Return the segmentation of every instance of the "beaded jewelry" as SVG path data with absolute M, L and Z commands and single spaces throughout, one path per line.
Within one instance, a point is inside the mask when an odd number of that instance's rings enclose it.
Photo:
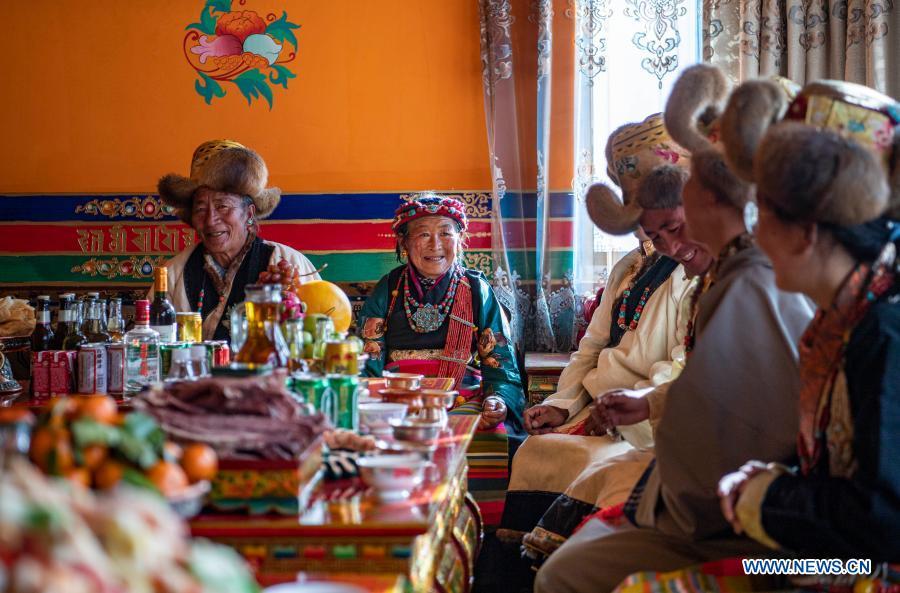
M 403 282 L 403 299 L 404 309 L 411 328 L 417 333 L 430 333 L 438 330 L 442 325 L 446 317 L 451 311 L 461 276 L 457 268 L 453 270 L 451 280 L 443 299 L 436 305 L 419 303 L 412 295 L 410 289 L 409 267 L 404 271 Z
M 627 289 L 623 292 L 622 299 L 619 309 L 617 323 L 620 328 L 627 331 L 633 331 L 637 328 L 642 312 L 651 292 L 651 286 L 646 286 L 635 309 L 631 322 L 626 325 L 625 319 L 626 315 L 628 298 L 631 294 L 631 290 Z

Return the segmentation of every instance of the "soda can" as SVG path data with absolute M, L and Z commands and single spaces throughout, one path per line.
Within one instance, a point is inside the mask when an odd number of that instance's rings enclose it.
M 357 431 L 359 426 L 358 413 L 358 400 L 360 388 L 359 378 L 355 376 L 343 375 L 328 375 L 328 384 L 333 392 L 336 403 L 336 427 Z
M 213 360 L 213 366 L 226 366 L 230 364 L 231 360 L 231 353 L 228 341 L 224 340 L 217 341 L 214 341 L 215 346 Z
M 198 343 L 202 342 L 202 320 L 199 314 L 194 312 L 178 312 L 176 315 L 178 327 L 178 340 L 190 343 Z
M 101 393 L 105 394 L 107 390 L 107 355 L 105 343 L 89 343 L 81 346 L 78 353 L 78 392 L 84 394 Z
M 176 349 L 184 349 L 189 347 L 189 344 L 182 342 L 175 342 L 173 343 L 160 344 L 160 378 L 165 379 L 168 375 L 171 366 L 172 358 L 172 351 Z
M 325 374 L 358 375 L 359 371 L 358 366 L 357 355 L 352 344 L 348 341 L 330 341 L 326 343 L 324 354 Z
M 50 362 L 49 376 L 50 382 L 50 396 L 62 396 L 72 394 L 75 390 L 74 372 L 77 355 L 76 351 L 52 351 L 53 356 Z
M 31 384 L 33 396 L 37 399 L 50 397 L 50 368 L 53 355 L 53 351 L 48 351 L 32 352 L 32 382 Z
M 110 395 L 123 395 L 125 390 L 125 366 L 126 348 L 124 343 L 114 343 L 107 346 L 108 362 L 108 368 L 107 391 Z
M 315 411 L 319 412 L 326 416 L 336 426 L 337 414 L 336 403 L 333 391 L 325 378 L 317 375 L 301 374 L 297 373 L 291 376 L 288 381 L 288 389 L 313 407 Z

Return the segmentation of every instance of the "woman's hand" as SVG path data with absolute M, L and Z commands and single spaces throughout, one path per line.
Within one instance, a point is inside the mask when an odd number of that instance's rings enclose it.
M 638 392 L 628 390 L 618 389 L 609 391 L 599 396 L 591 407 L 591 415 L 601 429 L 607 430 L 620 426 L 629 426 L 648 419 L 650 415 L 649 401 L 643 395 L 644 391 Z
M 756 475 L 765 471 L 767 467 L 764 463 L 757 461 L 750 461 L 742 466 L 738 471 L 727 474 L 720 479 L 718 489 L 721 509 L 724 516 L 731 525 L 735 533 L 739 535 L 743 532 L 743 527 L 735 512 L 738 501 L 750 479 Z
M 484 401 L 482 405 L 482 411 L 479 422 L 478 429 L 483 430 L 494 428 L 506 419 L 507 413 L 507 407 L 503 400 L 496 396 L 488 396 Z
M 524 425 L 525 429 L 529 434 L 536 435 L 544 434 L 548 433 L 565 422 L 568 416 L 567 411 L 553 406 L 549 404 L 540 404 L 531 407 L 524 412 Z

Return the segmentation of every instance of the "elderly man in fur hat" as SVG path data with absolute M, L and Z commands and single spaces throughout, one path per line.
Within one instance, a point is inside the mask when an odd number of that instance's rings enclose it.
M 587 514 L 598 508 L 622 503 L 652 456 L 651 423 L 658 415 L 665 389 L 642 401 L 652 401 L 641 418 L 621 423 L 624 441 L 609 437 L 590 415 L 591 401 L 610 390 L 652 389 L 673 377 L 673 357 L 678 357 L 687 323 L 685 316 L 693 279 L 702 275 L 712 263 L 712 256 L 704 246 L 687 238 L 681 196 L 689 160 L 687 153 L 666 134 L 661 114 L 652 115 L 639 123 L 623 125 L 610 136 L 607 147 L 610 177 L 623 189 L 621 198 L 603 183 L 590 188 L 586 201 L 591 218 L 602 231 L 620 236 L 640 229 L 649 240 L 615 266 L 598 308 L 579 347 L 562 374 L 557 392 L 526 412 L 525 423 L 532 435 L 516 454 L 501 539 L 515 539 L 523 530 L 526 549 L 537 563 L 560 546 Z
M 754 541 L 734 536 L 720 511 L 716 488 L 721 475 L 752 457 L 785 461 L 793 455 L 799 385 L 797 366 L 797 342 L 813 315 L 810 303 L 803 297 L 778 291 L 770 262 L 756 245 L 748 229 L 755 225 L 752 186 L 736 177 L 726 165 L 721 147 L 717 145 L 716 116 L 729 92 L 722 73 L 701 64 L 685 71 L 674 87 L 665 114 L 666 127 L 676 141 L 691 151 L 691 175 L 683 194 L 689 234 L 718 254 L 698 299 L 685 344 L 688 351 L 685 368 L 669 387 L 664 410 L 655 432 L 655 460 L 642 475 L 623 509 L 630 525 L 614 526 L 600 518 L 591 519 L 548 559 L 536 576 L 535 589 L 538 593 L 610 592 L 628 575 L 639 570 L 668 571 L 699 562 L 733 556 L 766 554 L 766 549 Z M 614 401 L 603 404 L 610 418 L 622 412 L 623 403 Z
M 201 144 L 193 153 L 189 178 L 174 173 L 166 175 L 158 182 L 158 191 L 163 202 L 173 207 L 178 217 L 197 232 L 199 243 L 184 250 L 166 263 L 168 271 L 168 290 L 177 311 L 199 311 L 203 316 L 203 339 L 228 340 L 230 336 L 225 314 L 232 306 L 245 300 L 244 286 L 255 282 L 261 272 L 283 260 L 292 265 L 304 282 L 319 278 L 314 267 L 306 257 L 289 246 L 261 239 L 259 235 L 259 221 L 272 213 L 280 201 L 281 189 L 266 188 L 268 177 L 267 167 L 260 155 L 236 142 L 225 140 L 213 140 Z

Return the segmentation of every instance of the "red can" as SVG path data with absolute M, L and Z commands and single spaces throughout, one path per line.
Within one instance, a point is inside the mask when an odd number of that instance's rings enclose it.
M 45 398 L 50 396 L 50 367 L 54 352 L 52 351 L 42 351 L 32 353 L 32 393 L 35 398 Z
M 115 343 L 109 345 L 107 349 L 108 357 L 107 392 L 111 395 L 123 395 L 125 384 L 125 353 L 126 349 L 124 343 Z
M 209 353 L 209 362 L 211 368 L 216 367 L 227 366 L 231 363 L 230 356 L 230 350 L 228 342 L 223 340 L 209 340 L 203 342 Z
M 75 390 L 75 376 L 74 372 L 77 352 L 73 351 L 52 351 L 53 357 L 50 363 L 49 375 L 50 383 L 50 396 L 62 396 L 72 394 Z

